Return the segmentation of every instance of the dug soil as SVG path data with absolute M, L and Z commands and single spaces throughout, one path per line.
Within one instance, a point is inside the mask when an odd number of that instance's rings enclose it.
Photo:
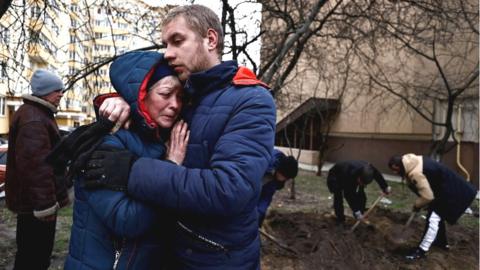
M 403 228 L 409 216 L 407 213 L 396 212 L 388 209 L 377 208 L 369 218 L 370 225 L 362 224 L 352 233 L 349 228 L 353 225 L 353 220 L 349 219 L 346 226 L 336 226 L 333 215 L 327 211 L 323 212 L 286 212 L 270 211 L 265 224 L 262 229 L 276 240 L 279 244 L 263 236 L 262 241 L 262 270 L 284 270 L 341 269 L 382 269 L 427 269 L 431 270 L 442 269 L 478 269 L 479 257 L 479 238 L 478 231 L 460 226 L 447 226 L 448 237 L 451 249 L 446 251 L 436 247 L 432 247 L 426 258 L 415 262 L 408 262 L 403 256 L 413 247 L 417 245 L 425 224 L 425 219 L 420 216 L 415 218 L 404 235 L 412 234 L 409 240 L 400 245 L 391 239 L 392 232 Z

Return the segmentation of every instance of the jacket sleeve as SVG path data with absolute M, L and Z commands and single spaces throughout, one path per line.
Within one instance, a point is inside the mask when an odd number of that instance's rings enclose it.
M 429 183 L 425 175 L 422 173 L 416 172 L 418 173 L 413 173 L 411 176 L 411 180 L 416 187 L 419 195 L 415 202 L 415 207 L 420 209 L 421 208 L 422 208 L 428 204 L 434 199 L 434 195 Z
M 353 212 L 362 211 L 363 211 L 361 204 L 359 200 L 359 197 L 356 192 L 356 187 L 359 187 L 355 185 L 356 186 L 348 186 L 350 187 L 344 189 L 343 192 L 343 194 L 349 206 Z
M 44 123 L 37 121 L 27 123 L 19 128 L 15 145 L 17 170 L 18 174 L 18 179 L 22 179 L 26 183 L 23 187 L 23 193 L 30 197 L 34 208 L 34 215 L 37 217 L 42 217 L 54 214 L 59 207 L 57 201 L 55 187 L 55 181 L 53 169 L 50 165 L 46 163 L 45 159 L 52 147 L 48 130 Z
M 128 237 L 135 237 L 143 234 L 149 230 L 155 223 L 158 217 L 157 213 L 153 208 L 142 202 L 132 198 L 123 192 L 112 191 L 108 190 L 95 190 L 91 191 L 87 191 L 87 202 L 104 224 L 117 235 Z M 126 148 L 118 137 L 111 135 L 105 137 L 102 145 L 107 145 L 119 148 Z
M 246 88 L 241 91 L 248 91 L 249 95 L 239 99 L 221 135 L 213 148 L 212 154 L 209 160 L 209 167 L 204 169 L 182 167 L 167 162 L 145 158 L 141 158 L 135 162 L 130 173 L 128 191 L 133 196 L 179 212 L 187 212 L 202 215 L 231 216 L 242 212 L 247 208 L 255 209 L 261 186 L 261 180 L 266 170 L 270 160 L 274 142 L 275 120 L 275 106 L 271 95 L 263 89 L 255 88 Z
M 257 210 L 260 216 L 264 216 L 266 213 L 268 208 L 272 201 L 274 195 L 277 189 L 277 186 L 274 180 L 263 186 L 260 198 L 257 206 Z
M 382 190 L 383 191 L 385 192 L 388 186 L 388 185 L 385 180 L 383 176 L 378 170 L 378 169 L 372 166 L 374 174 L 374 178 L 375 180 Z
M 143 203 L 128 197 L 128 195 L 123 192 L 112 191 L 108 190 L 95 190 L 91 191 L 87 191 L 87 202 L 89 205 L 100 219 L 115 235 L 129 238 L 133 238 L 144 234 L 154 226 L 158 216 L 154 209 Z

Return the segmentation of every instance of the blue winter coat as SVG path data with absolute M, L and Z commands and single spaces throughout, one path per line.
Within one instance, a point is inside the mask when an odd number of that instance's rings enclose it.
M 168 218 L 164 213 L 160 215 L 159 210 L 130 197 L 126 193 L 107 190 L 87 190 L 81 185 L 81 181 L 75 181 L 75 197 L 72 229 L 71 233 L 69 253 L 65 265 L 65 269 L 112 269 L 114 264 L 116 252 L 121 252 L 118 263 L 117 269 L 159 269 L 164 265 L 165 243 L 165 234 Z M 111 80 L 118 93 L 132 105 L 132 113 L 135 117 L 134 126 L 129 130 L 120 130 L 113 135 L 109 135 L 105 137 L 101 147 L 110 146 L 129 150 L 137 156 L 158 159 L 163 158 L 165 153 L 165 145 L 157 135 L 156 130 L 150 129 L 141 116 L 137 109 L 137 98 L 142 81 L 147 79 L 149 70 L 161 59 L 161 54 L 152 52 L 142 52 L 122 56 L 113 63 L 110 70 Z M 119 80 L 126 80 L 128 83 Z
M 272 97 L 266 89 L 257 85 L 253 74 L 237 66 L 236 62 L 228 61 L 220 64 L 206 71 L 191 75 L 185 89 L 190 96 L 191 102 L 185 107 L 184 116 L 190 130 L 190 139 L 183 167 L 167 162 L 149 158 L 141 158 L 135 162 L 130 173 L 128 192 L 135 197 L 175 211 L 179 220 L 174 233 L 175 239 L 173 248 L 174 258 L 177 264 L 174 269 L 259 269 L 260 247 L 256 208 L 261 188 L 262 178 L 268 166 L 273 149 L 275 132 L 275 105 Z
M 280 158 L 286 156 L 281 151 L 274 149 L 273 155 L 266 174 L 265 175 L 263 180 L 263 184 L 259 201 L 257 207 L 259 218 L 263 220 L 265 216 L 269 206 L 271 203 L 274 195 L 277 190 L 283 188 L 285 182 L 276 181 L 274 178 L 274 173 L 278 166 Z

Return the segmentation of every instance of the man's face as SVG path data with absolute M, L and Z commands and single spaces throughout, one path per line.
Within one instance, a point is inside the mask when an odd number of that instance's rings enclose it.
M 275 179 L 278 181 L 284 182 L 288 180 L 288 178 L 278 171 L 276 171 L 275 174 Z
M 400 175 L 400 167 L 396 165 L 391 165 L 390 168 L 395 174 Z
M 58 107 L 60 103 L 60 101 L 63 96 L 63 92 L 62 90 L 58 90 L 52 92 L 47 95 L 40 97 L 50 103 L 56 107 Z
M 170 65 L 177 74 L 181 81 L 185 81 L 193 73 L 207 70 L 211 67 L 208 56 L 208 39 L 200 37 L 197 33 L 192 30 L 182 16 L 179 16 L 163 27 L 162 32 L 162 42 L 166 47 L 166 51 L 164 55 Z

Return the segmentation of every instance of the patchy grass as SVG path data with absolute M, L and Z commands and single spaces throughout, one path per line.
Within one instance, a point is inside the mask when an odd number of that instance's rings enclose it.
M 15 241 L 16 215 L 8 210 L 5 205 L 5 201 L 1 199 L 0 204 L 0 250 L 1 257 L 0 260 L 0 269 L 10 269 L 13 267 L 13 263 L 16 250 Z M 50 270 L 63 269 L 63 263 L 68 251 L 68 246 L 70 235 L 70 229 L 72 222 L 72 207 L 71 205 L 62 209 L 58 212 L 56 232 L 54 247 L 53 249 L 51 266 L 49 268 Z

